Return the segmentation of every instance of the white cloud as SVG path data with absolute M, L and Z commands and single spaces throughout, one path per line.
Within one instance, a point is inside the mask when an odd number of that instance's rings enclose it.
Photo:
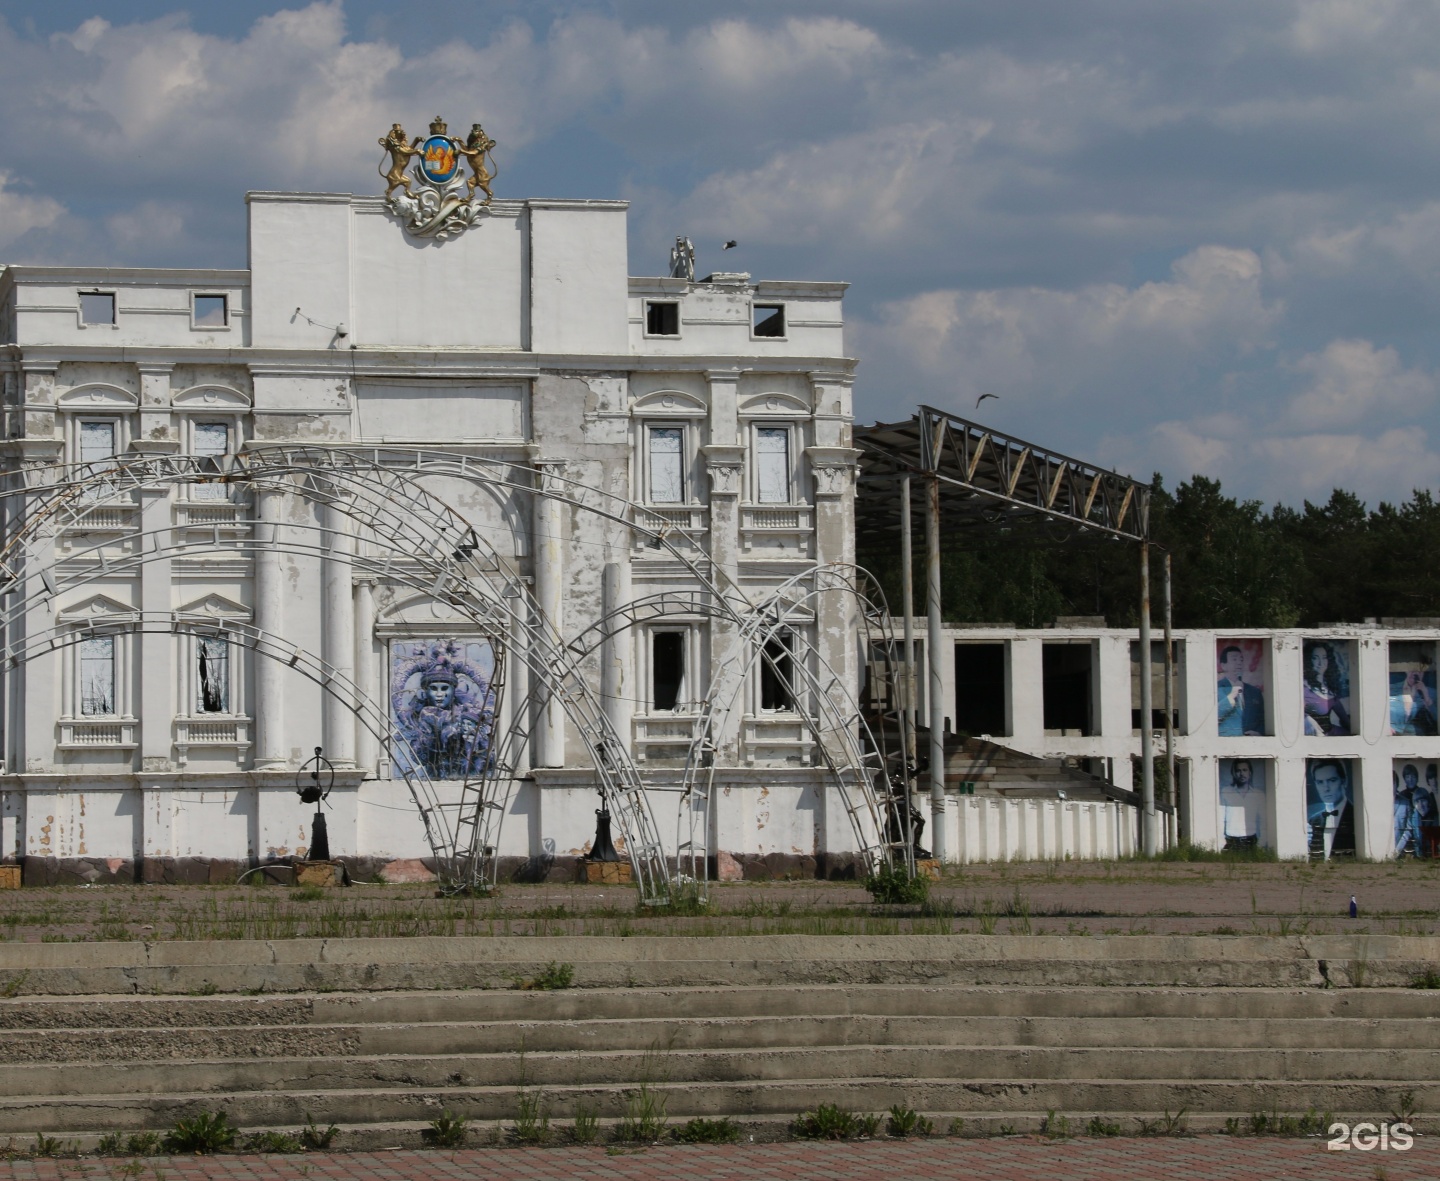
M 64 208 L 59 202 L 48 196 L 38 196 L 11 191 L 12 175 L 9 171 L 0 171 L 0 246 L 6 246 L 31 230 L 48 228 L 56 223 L 64 212 Z
M 1435 406 L 1437 387 L 1435 376 L 1417 369 L 1405 369 L 1394 347 L 1377 348 L 1368 340 L 1352 339 L 1332 341 L 1321 353 L 1307 355 L 1296 364 L 1297 370 L 1310 376 L 1310 384 L 1291 399 L 1286 419 L 1297 428 L 1312 430 L 1400 420 L 1412 420 Z

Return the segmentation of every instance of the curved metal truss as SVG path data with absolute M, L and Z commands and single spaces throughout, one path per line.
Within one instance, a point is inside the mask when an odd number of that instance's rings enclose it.
M 515 465 L 444 450 L 263 445 L 226 457 L 118 457 L 103 464 L 34 466 L 19 470 L 20 484 L 0 491 L 0 501 L 22 499 L 10 514 L 19 524 L 0 553 L 0 595 L 23 589 L 23 596 L 0 608 L 0 624 L 9 638 L 35 602 L 185 551 L 219 550 L 330 555 L 334 530 L 287 520 L 282 531 L 261 521 L 244 534 L 195 541 L 192 530 L 164 528 L 131 532 L 132 552 L 107 555 L 105 544 L 68 553 L 62 570 L 52 544 L 59 530 L 82 528 L 84 514 L 139 491 L 215 482 L 298 496 L 337 511 L 352 523 L 365 544 L 349 560 L 359 572 L 426 593 L 493 638 L 497 649 L 496 692 L 503 690 L 506 657 L 526 665 L 529 685 L 479 780 L 465 780 L 457 799 L 448 799 L 408 753 L 383 707 L 322 659 L 243 623 L 137 612 L 102 626 L 192 631 L 217 628 L 261 656 L 281 660 L 338 697 L 375 737 L 408 782 L 447 889 L 488 888 L 494 884 L 501 825 L 509 809 L 535 703 L 553 697 L 583 737 L 603 798 L 614 816 L 644 903 L 665 904 L 676 881 L 705 882 L 716 744 L 754 668 L 766 661 L 780 675 L 771 646 L 783 636 L 801 637 L 823 600 L 848 602 L 844 625 L 867 646 L 890 634 L 885 605 L 862 589 L 866 575 L 852 567 L 815 566 L 753 602 L 717 571 L 687 555 L 633 503 L 562 476 L 542 484 L 534 472 L 515 479 Z M 500 497 L 552 497 L 633 531 L 681 562 L 700 589 L 652 596 L 625 604 L 565 641 L 509 564 L 475 526 L 419 483 L 433 476 L 460 479 Z M 674 880 L 660 839 L 646 785 L 632 759 L 628 737 L 616 734 L 582 666 L 604 639 L 629 626 L 678 613 L 723 621 L 732 637 L 695 720 L 682 785 Z M 854 676 L 828 666 L 814 644 L 796 644 L 786 663 L 819 759 L 844 801 L 866 868 L 892 863 L 902 844 L 885 820 L 894 803 L 883 726 L 874 730 L 855 703 Z M 13 664 L 88 634 L 85 624 L 13 638 L 0 655 Z

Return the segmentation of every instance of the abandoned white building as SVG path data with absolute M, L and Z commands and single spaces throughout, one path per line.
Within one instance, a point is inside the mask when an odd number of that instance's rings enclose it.
M 8 267 L 0 278 L 6 462 L 13 490 L 22 471 L 69 463 L 88 475 L 123 457 L 233 457 L 273 444 L 355 447 L 374 460 L 430 446 L 483 461 L 519 480 L 571 481 L 636 506 L 607 517 L 427 473 L 415 481 L 460 514 L 563 633 L 600 617 L 602 601 L 697 589 L 678 553 L 707 554 L 719 576 L 744 589 L 778 584 L 817 561 L 846 561 L 852 550 L 851 364 L 842 347 L 842 283 L 752 283 L 746 275 L 628 278 L 625 204 L 605 201 L 493 201 L 467 230 L 438 239 L 406 233 L 380 197 L 254 192 L 248 197 L 250 266 L 234 271 Z M 414 757 L 437 783 L 465 778 L 466 733 L 512 727 L 526 669 L 511 664 L 505 694 L 496 693 L 495 649 L 506 637 L 485 635 L 438 597 L 359 563 L 369 542 L 339 502 L 215 482 L 114 489 L 103 482 L 80 493 L 49 540 L 56 574 L 11 584 L 10 636 L 54 637 L 4 667 L 3 854 L 27 859 L 27 881 L 73 868 L 95 880 L 208 876 L 231 881 L 236 867 L 307 852 L 310 810 L 295 799 L 296 771 L 319 746 L 336 769 L 327 825 L 332 854 L 369 864 L 430 854 L 423 825 L 393 759 Z M 777 653 L 752 678 L 722 740 L 721 846 L 739 853 L 823 854 L 827 847 L 820 786 Z M 658 773 L 682 760 L 722 628 L 675 610 L 612 639 L 603 674 L 607 716 L 633 739 L 634 761 Z M 576 857 L 594 837 L 596 794 L 587 741 L 561 710 L 542 702 L 535 711 L 499 853 L 524 860 Z M 234 641 L 247 626 L 317 656 L 372 698 L 411 739 L 408 757 L 388 750 L 336 692 Z M 812 620 L 803 641 L 853 669 L 852 636 Z M 625 512 L 671 539 L 661 548 L 626 526 Z M 319 532 L 321 546 L 285 552 L 279 542 Z M 27 513 L 11 500 L 6 524 L 12 543 Z M 194 625 L 148 630 L 139 621 L 166 617 Z

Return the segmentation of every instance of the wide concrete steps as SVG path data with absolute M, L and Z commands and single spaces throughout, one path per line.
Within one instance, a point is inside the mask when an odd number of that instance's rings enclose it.
M 587 1111 L 614 1122 L 645 1087 L 672 1121 L 728 1115 L 759 1135 L 777 1134 L 799 1113 L 825 1103 L 873 1113 L 899 1103 L 929 1116 L 942 1128 L 960 1118 L 969 1130 L 1034 1129 L 1048 1111 L 1131 1123 L 1184 1109 L 1196 1129 L 1255 1112 L 1327 1111 L 1353 1119 L 1388 1115 L 1409 1091 L 1420 1110 L 1440 1110 L 1440 992 L 1392 986 L 1440 957 L 1440 941 L 1424 939 L 933 937 L 799 938 L 313 941 L 310 971 L 327 980 L 359 978 L 357 989 L 253 995 L 217 990 L 215 975 L 305 970 L 293 942 L 248 945 L 0 947 L 0 1030 L 0 1141 L 43 1133 L 88 1145 L 104 1132 L 164 1129 L 201 1110 L 222 1110 L 242 1129 L 295 1129 L 311 1119 L 340 1124 L 350 1147 L 415 1143 L 426 1123 L 447 1108 L 492 1127 L 511 1127 L 525 1099 L 538 1097 L 556 1123 Z M 548 993 L 515 988 L 550 961 L 573 963 L 576 988 Z M 157 992 L 86 990 L 120 968 L 156 974 Z M 383 978 L 423 975 L 428 982 L 464 974 L 471 988 L 382 988 Z M 1134 971 L 1148 983 L 1106 983 Z M 177 995 L 185 982 L 201 995 Z

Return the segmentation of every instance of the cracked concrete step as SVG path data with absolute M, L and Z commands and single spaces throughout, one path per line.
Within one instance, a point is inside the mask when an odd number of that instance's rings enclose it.
M 1023 1082 L 1105 1078 L 1135 1082 L 1146 1080 L 1271 1080 L 1329 1085 L 1383 1078 L 1419 1085 L 1440 1077 L 1440 1050 L 1390 1050 L 1381 1055 L 1334 1049 L 1151 1049 L 918 1045 L 720 1050 L 596 1051 L 578 1053 L 402 1055 L 256 1059 L 206 1062 L 167 1060 L 10 1065 L 0 1076 L 0 1094 L 10 1099 L 36 1095 L 65 1096 L 301 1090 L 316 1087 L 335 1090 L 396 1086 L 426 1088 L 484 1083 L 491 1086 L 630 1085 L 663 1076 L 675 1083 L 724 1082 L 760 1084 L 803 1079 L 868 1077 L 966 1079 L 979 1076 Z
M 820 1017 L 783 1016 L 445 1022 L 414 1024 L 307 1025 L 81 1029 L 0 1030 L 0 1061 L 19 1063 L 323 1057 L 367 1055 L 484 1054 L 642 1050 L 655 1046 L 684 1050 L 891 1045 L 1114 1048 L 1291 1049 L 1440 1050 L 1440 1021 L 1417 1021 L 1401 1018 L 1336 1020 L 1332 1017 L 1233 1019 L 1166 1017 L 923 1017 L 851 1014 Z
M 962 1082 L 945 1079 L 810 1079 L 760 1083 L 712 1082 L 657 1082 L 651 1086 L 671 1122 L 696 1116 L 787 1119 L 827 1102 L 854 1111 L 880 1112 L 897 1103 L 921 1112 L 1012 1121 L 1050 1110 L 1079 1114 L 1106 1112 L 1123 1117 L 1185 1111 L 1192 1122 L 1254 1112 L 1302 1113 L 1312 1109 L 1341 1118 L 1392 1112 L 1406 1091 L 1422 1111 L 1438 1110 L 1440 1084 L 1388 1079 L 1347 1082 L 1044 1080 L 1019 1081 L 986 1077 Z M 512 1121 L 523 1093 L 518 1087 L 455 1087 L 428 1089 L 407 1088 L 77 1097 L 51 1095 L 0 1100 L 0 1136 L 46 1135 L 168 1129 L 179 1119 L 207 1110 L 223 1110 L 238 1128 L 302 1127 L 312 1115 L 319 1124 L 370 1125 L 429 1121 L 446 1108 L 477 1121 Z M 553 1120 L 571 1120 L 580 1104 L 608 1119 L 622 1115 L 629 1086 L 544 1086 L 542 1095 Z
M 1141 987 L 987 987 L 882 985 L 722 986 L 658 989 L 596 989 L 538 992 L 487 990 L 304 994 L 281 997 L 152 997 L 129 994 L 63 999 L 27 996 L 0 1001 L 0 1030 L 57 1029 L 187 1028 L 611 1019 L 864 1015 L 899 1013 L 920 1017 L 1120 1017 L 1252 1019 L 1312 1018 L 1367 1019 L 1440 1017 L 1440 990 L 1278 988 L 1197 989 Z
M 0 985 L 8 994 L 158 993 L 497 988 L 539 973 L 550 962 L 572 963 L 578 987 L 899 983 L 1229 986 L 1320 985 L 1319 961 L 1325 961 L 1339 984 L 1401 985 L 1440 961 L 1440 938 L 1388 936 L 1004 936 L 956 935 L 837 936 L 789 934 L 726 937 L 535 937 L 368 939 L 62 944 L 0 943 Z

